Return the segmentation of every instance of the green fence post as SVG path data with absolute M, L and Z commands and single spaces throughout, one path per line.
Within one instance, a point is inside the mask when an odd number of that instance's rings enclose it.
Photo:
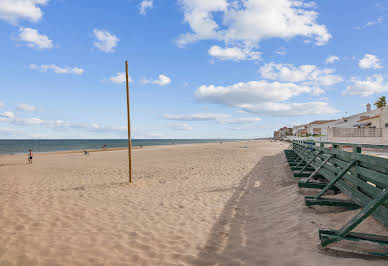
M 361 147 L 357 146 L 353 146 L 353 152 L 357 153 L 361 153 L 362 149 Z

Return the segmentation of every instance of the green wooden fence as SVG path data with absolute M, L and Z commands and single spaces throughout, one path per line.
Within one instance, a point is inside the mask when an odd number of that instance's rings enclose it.
M 332 243 L 344 240 L 353 241 L 366 241 L 374 244 L 378 244 L 378 248 L 364 252 L 373 255 L 388 256 L 388 236 L 375 235 L 352 232 L 362 221 L 371 216 L 388 228 L 388 159 L 364 154 L 361 153 L 363 148 L 384 149 L 388 149 L 387 145 L 375 145 L 344 143 L 321 142 L 321 143 L 294 141 L 291 149 L 285 150 L 285 154 L 290 166 L 293 171 L 295 177 L 299 178 L 298 186 L 304 188 L 320 189 L 319 193 L 313 197 L 309 196 L 305 196 L 305 202 L 307 206 L 319 205 L 322 206 L 337 206 L 352 209 L 361 209 L 351 220 L 338 230 L 324 229 L 319 229 L 319 236 L 322 247 L 329 247 Z M 347 200 L 324 196 L 328 190 L 344 193 L 348 198 Z M 352 147 L 352 152 L 345 151 L 340 148 L 345 146 Z

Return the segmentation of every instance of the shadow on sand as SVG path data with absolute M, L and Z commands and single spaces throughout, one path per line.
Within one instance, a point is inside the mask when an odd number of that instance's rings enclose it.
M 326 263 L 336 263 L 340 265 L 365 265 L 370 261 L 382 259 L 374 257 L 360 257 L 356 255 L 352 257 L 359 260 L 354 264 L 343 264 L 345 258 L 321 252 L 317 246 L 318 241 L 317 232 L 320 225 L 314 225 L 312 219 L 321 219 L 316 213 L 306 217 L 305 211 L 304 197 L 298 193 L 298 188 L 283 154 L 279 153 L 273 156 L 266 156 L 243 178 L 233 194 L 226 204 L 217 221 L 212 228 L 207 241 L 192 264 L 197 265 L 258 265 L 262 266 L 269 265 L 329 265 Z
M 207 242 L 200 252 L 196 260 L 193 264 L 198 265 L 261 265 L 265 264 L 266 258 L 261 257 L 260 253 L 260 240 L 264 244 L 264 239 L 252 239 L 253 235 L 248 232 L 256 223 L 258 231 L 264 229 L 260 225 L 260 218 L 266 218 L 260 216 L 259 205 L 264 203 L 254 200 L 258 193 L 263 193 L 262 186 L 267 186 L 263 181 L 263 177 L 271 178 L 271 167 L 274 166 L 274 162 L 278 162 L 281 157 L 279 154 L 274 156 L 267 156 L 257 163 L 253 169 L 243 178 L 230 199 L 229 199 L 217 221 L 213 226 Z M 286 186 L 295 185 L 292 179 L 288 182 L 284 182 Z M 252 252 L 256 254 L 256 258 L 252 257 Z

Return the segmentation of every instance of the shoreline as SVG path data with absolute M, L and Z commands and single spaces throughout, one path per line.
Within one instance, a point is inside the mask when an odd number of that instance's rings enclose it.
M 85 150 L 89 152 L 93 152 L 113 151 L 126 150 L 128 149 L 127 145 L 126 147 L 101 148 L 83 149 L 65 150 L 41 151 L 36 151 L 32 150 L 33 154 L 56 154 L 77 153 L 83 153 L 84 151 Z M 167 144 L 143 145 L 141 149 L 140 146 L 142 145 L 133 145 L 132 148 L 134 150 L 143 149 L 149 147 L 161 147 L 174 146 L 189 145 L 204 144 L 219 143 L 219 141 L 225 142 L 229 142 L 246 141 L 244 140 L 233 140 L 229 139 L 227 140 L 212 141 L 206 142 L 183 143 Z M 0 157 L 4 156 L 8 156 L 21 155 L 27 154 L 28 150 L 26 152 L 4 153 L 0 153 Z M 250 139 L 247 141 L 260 141 L 260 139 Z M 185 140 L 187 139 L 182 139 Z M 197 139 L 200 140 L 202 139 Z
M 128 150 L 128 147 L 113 147 L 111 148 L 106 148 L 92 149 L 70 150 L 66 150 L 48 151 L 36 152 L 32 151 L 34 155 L 35 154 L 43 155 L 48 154 L 64 154 L 79 153 L 83 153 L 84 151 L 85 150 L 89 152 L 89 153 L 115 151 Z M 189 145 L 213 144 L 219 144 L 219 142 L 203 142 L 199 143 L 188 143 L 168 144 L 146 145 L 145 145 L 141 148 L 140 149 L 140 145 L 132 146 L 133 151 L 134 150 L 139 150 L 146 149 L 152 147 L 152 148 L 157 147 L 171 147 Z M 4 156 L 13 156 L 24 155 L 28 153 L 26 152 L 24 153 L 8 153 L 0 154 L 0 158 Z M 227 143 L 234 142 L 243 141 L 241 140 L 223 140 L 223 142 Z M 258 139 L 250 139 L 252 140 L 247 140 L 250 141 L 261 141 Z

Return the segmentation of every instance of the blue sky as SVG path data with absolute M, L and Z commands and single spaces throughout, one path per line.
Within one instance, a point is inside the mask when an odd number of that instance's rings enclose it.
M 131 81 L 130 85 L 132 132 L 134 138 L 249 138 L 271 136 L 273 131 L 280 127 L 321 119 L 331 119 L 364 111 L 366 102 L 374 103 L 377 98 L 388 93 L 387 59 L 387 21 L 388 1 L 343 0 L 339 1 L 249 0 L 145 0 L 87 1 L 63 0 L 0 0 L 0 138 L 126 138 L 126 102 L 124 76 L 124 61 L 128 60 Z

